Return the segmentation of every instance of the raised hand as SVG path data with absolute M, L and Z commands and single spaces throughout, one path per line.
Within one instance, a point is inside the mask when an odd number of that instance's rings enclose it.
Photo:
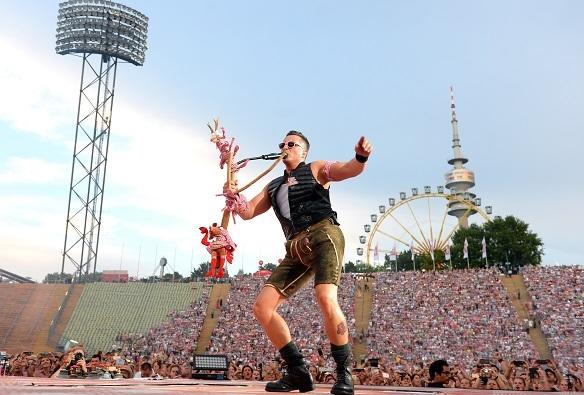
M 371 154 L 373 148 L 372 147 L 371 143 L 363 136 L 362 135 L 355 146 L 355 153 L 362 156 L 367 157 Z

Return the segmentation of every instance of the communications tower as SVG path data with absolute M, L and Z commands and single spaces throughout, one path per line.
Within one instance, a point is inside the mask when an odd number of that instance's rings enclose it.
M 143 14 L 122 4 L 101 0 L 72 0 L 59 3 L 59 8 L 55 50 L 59 54 L 72 54 L 82 58 L 81 78 L 74 145 L 61 273 L 65 272 L 66 263 L 75 266 L 75 278 L 96 270 L 107 161 L 116 75 L 118 62 L 142 66 L 145 58 L 148 18 Z
M 447 162 L 454 167 L 450 171 L 445 174 L 445 187 L 450 191 L 451 195 L 455 195 L 461 197 L 466 200 L 475 201 L 476 195 L 468 190 L 475 185 L 475 176 L 473 171 L 464 167 L 464 164 L 468 162 L 468 159 L 463 157 L 460 142 L 453 87 L 450 87 L 451 101 L 451 121 L 453 137 L 452 138 L 452 145 L 454 157 Z M 448 214 L 458 218 L 460 227 L 464 228 L 468 228 L 468 217 L 476 212 L 463 203 L 455 201 L 451 201 L 448 205 Z

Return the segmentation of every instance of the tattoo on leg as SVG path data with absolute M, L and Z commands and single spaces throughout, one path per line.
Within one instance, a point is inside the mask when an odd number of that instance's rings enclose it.
M 337 327 L 337 334 L 342 335 L 343 335 L 346 333 L 347 327 L 346 329 L 346 324 L 343 322 L 341 322 Z

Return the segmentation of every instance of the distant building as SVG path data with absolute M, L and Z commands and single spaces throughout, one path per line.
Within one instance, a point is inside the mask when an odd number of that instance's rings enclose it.
M 129 279 L 128 272 L 127 270 L 104 270 L 101 275 L 101 282 L 120 283 L 127 283 Z

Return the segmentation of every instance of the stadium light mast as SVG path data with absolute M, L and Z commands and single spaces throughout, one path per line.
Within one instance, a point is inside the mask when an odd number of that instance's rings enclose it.
M 95 273 L 98 250 L 107 160 L 116 75 L 118 60 L 138 66 L 143 65 L 145 57 L 148 23 L 148 18 L 143 14 L 122 4 L 101 0 L 72 0 L 59 3 L 59 8 L 56 39 L 56 52 L 61 55 L 72 54 L 82 58 L 81 80 L 70 185 L 65 237 L 62 261 L 61 273 L 65 273 L 65 265 L 71 263 L 75 266 L 75 275 L 80 277 L 83 273 L 88 274 L 92 266 Z

